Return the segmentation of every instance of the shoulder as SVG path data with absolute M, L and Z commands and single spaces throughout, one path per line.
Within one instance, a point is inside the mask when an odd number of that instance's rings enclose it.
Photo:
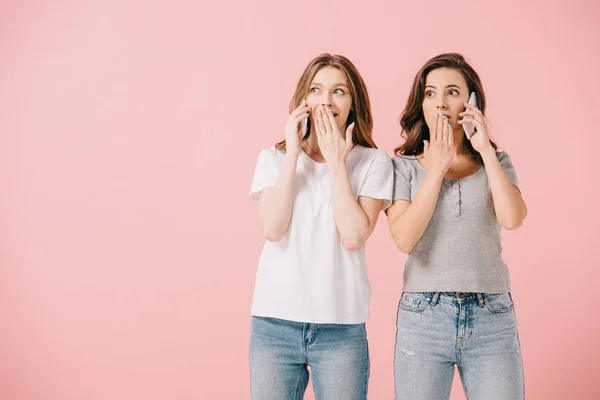
M 285 152 L 276 149 L 274 145 L 264 149 L 260 151 L 258 158 L 262 161 L 276 161 L 279 159 L 283 158 L 285 156 Z
M 392 158 L 392 161 L 395 169 L 413 169 L 417 166 L 418 162 L 416 158 L 414 156 L 404 155 L 400 155 Z
M 499 161 L 508 160 L 510 160 L 510 157 L 506 151 L 496 151 L 496 155 Z
M 389 155 L 383 150 L 372 148 L 364 147 L 360 145 L 356 145 L 352 151 L 352 153 L 356 153 L 357 156 L 361 158 L 370 160 L 375 159 L 390 159 Z
M 349 165 L 361 168 L 370 168 L 372 165 L 378 168 L 387 165 L 388 165 L 391 170 L 391 163 L 389 155 L 384 151 L 379 149 L 364 147 L 357 144 L 352 150 L 348 158 Z

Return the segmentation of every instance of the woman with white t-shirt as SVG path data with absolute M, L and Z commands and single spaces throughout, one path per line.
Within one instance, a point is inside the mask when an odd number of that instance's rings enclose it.
M 374 228 L 380 211 L 390 205 L 393 188 L 393 168 L 389 155 L 376 148 L 371 136 L 373 126 L 369 99 L 364 82 L 353 64 L 343 56 L 323 54 L 310 61 L 300 79 L 290 105 L 290 116 L 285 129 L 285 139 L 273 147 L 263 150 L 259 155 L 250 194 L 252 200 L 260 203 L 260 228 L 266 239 L 258 267 L 252 309 L 250 353 L 251 390 L 253 399 L 302 399 L 310 376 L 307 367 L 311 368 L 315 396 L 320 399 L 366 399 L 369 372 L 369 354 L 365 328 L 371 292 L 366 269 L 364 245 Z

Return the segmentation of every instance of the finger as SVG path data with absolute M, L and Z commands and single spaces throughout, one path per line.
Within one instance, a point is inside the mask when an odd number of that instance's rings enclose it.
M 307 102 L 303 102 L 305 103 L 300 104 L 297 108 L 292 111 L 291 115 L 295 115 L 300 114 L 306 111 L 309 107 L 308 103 Z
M 333 131 L 328 117 L 326 108 L 324 106 L 320 107 L 320 111 L 324 129 L 324 133 L 328 135 L 333 135 Z
M 315 122 L 316 129 L 318 137 L 322 137 L 324 133 L 323 129 L 321 116 L 320 111 L 318 108 L 314 110 Z
M 464 105 L 467 110 L 473 110 L 481 112 L 478 107 L 465 102 Z
M 323 129 L 321 116 L 319 111 L 321 111 L 318 109 L 314 111 L 315 117 L 315 129 L 317 133 L 317 137 L 322 137 L 324 133 Z
M 332 134 L 339 134 L 339 130 L 334 128 L 338 127 L 333 114 L 333 113 L 329 107 L 327 106 L 325 109 L 325 114 L 330 127 L 332 132 Z
M 482 122 L 484 121 L 484 117 L 482 113 L 481 112 L 477 112 L 473 110 L 468 110 L 458 114 L 462 117 L 468 116 L 473 117 L 473 118 Z
M 477 127 L 479 127 L 483 126 L 483 122 L 480 121 L 469 116 L 465 116 L 464 118 L 456 122 L 462 125 L 463 124 L 466 122 L 471 123 Z
M 426 140 L 423 141 L 424 145 L 424 153 L 425 157 L 427 156 L 429 149 L 429 142 Z
M 449 131 L 448 136 L 448 144 L 452 149 L 454 146 L 454 141 L 453 130 L 450 124 L 448 130 Z
M 440 116 L 438 125 L 437 129 L 436 140 L 440 142 L 443 142 L 444 138 L 444 129 L 447 128 L 446 126 L 448 122 L 447 118 L 448 117 L 442 114 Z
M 449 124 L 446 117 L 444 117 L 444 123 L 442 129 L 442 135 L 440 139 L 441 139 L 442 143 L 447 144 L 448 142 L 448 128 Z
M 303 108 L 308 106 L 308 102 L 304 99 L 303 99 L 298 106 L 294 111 L 301 110 Z
M 294 121 L 297 123 L 309 117 L 310 113 L 308 109 L 304 112 L 300 112 L 298 115 L 294 116 Z
M 483 120 L 485 118 L 483 113 L 480 109 L 475 106 L 465 103 L 466 111 L 474 112 L 476 114 L 480 115 Z
M 437 135 L 438 127 L 442 118 L 440 117 L 440 113 L 436 113 L 434 119 L 435 117 L 435 125 L 434 129 L 430 132 L 430 139 L 432 142 L 436 140 L 437 139 Z
M 353 146 L 353 131 L 355 126 L 355 122 L 354 122 L 350 124 L 346 130 L 346 141 L 347 147 L 351 149 Z

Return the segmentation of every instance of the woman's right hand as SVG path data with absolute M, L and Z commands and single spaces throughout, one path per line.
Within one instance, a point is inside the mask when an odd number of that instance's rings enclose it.
M 305 100 L 302 104 L 291 113 L 285 128 L 286 153 L 294 155 L 299 155 L 301 149 L 302 131 L 299 127 L 300 122 L 309 117 L 309 109 L 308 104 Z
M 424 140 L 424 156 L 427 161 L 428 170 L 438 174 L 445 175 L 449 168 L 454 157 L 455 150 L 454 145 L 453 132 L 446 116 L 441 113 L 435 116 L 437 123 L 435 129 L 430 131 L 430 142 Z

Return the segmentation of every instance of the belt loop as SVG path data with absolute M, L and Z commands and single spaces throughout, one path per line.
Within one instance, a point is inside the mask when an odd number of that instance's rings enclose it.
M 476 293 L 478 302 L 479 304 L 479 306 L 483 307 L 484 305 L 484 301 L 482 293 Z
M 438 292 L 434 292 L 431 297 L 430 304 L 430 305 L 435 306 L 437 303 L 439 299 L 440 293 Z

